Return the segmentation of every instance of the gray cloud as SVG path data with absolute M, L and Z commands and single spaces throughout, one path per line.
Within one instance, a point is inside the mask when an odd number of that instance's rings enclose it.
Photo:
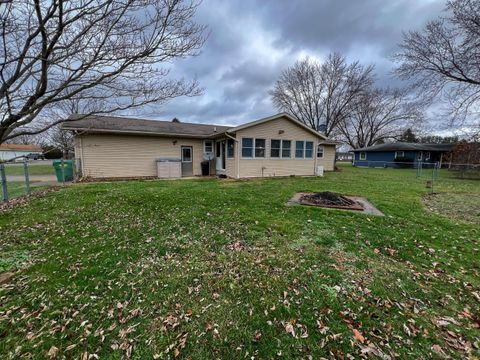
M 276 112 L 270 101 L 268 93 L 282 70 L 305 55 L 321 59 L 334 50 L 345 54 L 350 61 L 358 60 L 365 64 L 375 64 L 379 83 L 384 86 L 395 86 L 399 83 L 389 75 L 394 65 L 390 59 L 401 39 L 402 32 L 421 27 L 426 21 L 440 15 L 445 5 L 444 0 L 321 0 L 257 0 L 228 1 L 216 0 L 203 0 L 196 17 L 198 22 L 209 26 L 210 35 L 199 56 L 175 62 L 172 66 L 172 76 L 197 79 L 205 90 L 203 95 L 195 98 L 178 98 L 164 105 L 141 110 L 135 115 L 163 119 L 177 117 L 185 121 L 225 124 L 238 124 Z

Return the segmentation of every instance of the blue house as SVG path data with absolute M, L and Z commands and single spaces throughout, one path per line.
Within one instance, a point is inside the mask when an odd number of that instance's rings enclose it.
M 451 151 L 455 144 L 432 144 L 406 143 L 398 142 L 396 143 L 387 143 L 353 150 L 354 156 L 353 165 L 360 167 L 379 167 L 402 168 L 416 168 L 420 162 L 424 166 L 432 165 L 438 162 L 441 166 L 443 155 Z

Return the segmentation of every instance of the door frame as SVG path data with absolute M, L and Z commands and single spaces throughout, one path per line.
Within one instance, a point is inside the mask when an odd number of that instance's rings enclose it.
M 215 142 L 215 161 L 216 165 L 215 167 L 217 172 L 224 172 L 226 169 L 226 140 L 220 140 Z M 217 148 L 218 150 L 219 148 L 220 152 L 219 156 L 217 156 Z
M 180 149 L 181 151 L 181 176 L 184 177 L 189 176 L 193 176 L 193 146 L 187 145 L 181 145 Z M 184 161 L 184 157 L 183 150 L 188 148 L 189 150 L 190 148 L 190 161 Z M 185 175 L 184 172 L 184 165 L 182 164 L 191 164 L 191 174 L 189 175 Z

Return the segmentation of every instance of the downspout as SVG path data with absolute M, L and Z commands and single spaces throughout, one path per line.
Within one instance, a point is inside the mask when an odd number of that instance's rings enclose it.
M 226 132 L 225 131 L 225 135 L 229 138 L 235 141 L 237 144 L 235 147 L 235 151 L 236 173 L 236 178 L 239 179 L 239 165 L 240 167 L 239 160 L 238 144 L 239 140 L 234 137 L 230 135 Z
M 80 151 L 80 161 L 82 177 L 85 177 L 84 164 L 84 154 L 83 143 L 81 135 L 77 138 L 79 139 Z

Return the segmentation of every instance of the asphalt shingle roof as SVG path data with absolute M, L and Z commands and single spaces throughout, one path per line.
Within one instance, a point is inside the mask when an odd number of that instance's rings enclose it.
M 164 135 L 198 137 L 207 137 L 212 136 L 218 133 L 222 133 L 231 128 L 226 126 L 165 121 L 137 119 L 113 116 L 107 116 L 93 115 L 86 117 L 79 115 L 71 115 L 67 122 L 62 123 L 62 128 L 66 130 L 85 130 L 94 132 L 96 131 L 100 132 L 104 131 L 113 132 L 140 133 L 149 133 L 153 135 Z
M 398 142 L 396 143 L 388 143 L 352 150 L 354 152 L 372 152 L 395 151 L 450 151 L 456 144 L 433 144 L 411 143 Z

